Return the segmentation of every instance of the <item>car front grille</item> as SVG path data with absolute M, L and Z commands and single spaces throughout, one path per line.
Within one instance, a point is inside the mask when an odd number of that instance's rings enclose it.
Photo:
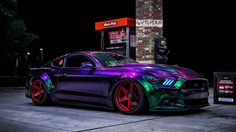
M 184 84 L 182 88 L 185 89 L 202 89 L 202 91 L 204 91 L 208 89 L 208 82 L 205 80 L 187 80 Z

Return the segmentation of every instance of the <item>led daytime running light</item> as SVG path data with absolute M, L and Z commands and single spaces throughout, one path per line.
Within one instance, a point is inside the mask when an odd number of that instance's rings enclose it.
M 171 86 L 173 84 L 174 80 L 172 79 L 167 79 L 161 84 L 164 86 Z

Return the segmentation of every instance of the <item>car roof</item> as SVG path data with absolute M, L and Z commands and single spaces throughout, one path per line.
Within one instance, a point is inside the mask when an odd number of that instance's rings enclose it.
M 66 55 L 77 54 L 82 54 L 80 53 L 85 54 L 89 54 L 102 53 L 110 53 L 112 52 L 104 51 L 77 51 L 75 52 L 71 52 Z

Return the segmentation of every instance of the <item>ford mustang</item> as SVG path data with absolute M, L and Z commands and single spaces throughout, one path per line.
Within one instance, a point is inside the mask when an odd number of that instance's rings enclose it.
M 120 111 L 125 114 L 136 114 L 147 110 L 152 111 L 180 110 L 199 109 L 209 105 L 208 100 L 208 80 L 193 70 L 174 65 L 154 64 L 141 64 L 130 58 L 111 52 L 98 52 L 82 51 L 80 52 L 75 52 L 63 55 L 38 68 L 31 68 L 26 80 L 26 89 L 25 96 L 32 99 L 32 102 L 36 105 L 47 105 L 52 102 L 57 103 L 71 103 L 105 107 Z

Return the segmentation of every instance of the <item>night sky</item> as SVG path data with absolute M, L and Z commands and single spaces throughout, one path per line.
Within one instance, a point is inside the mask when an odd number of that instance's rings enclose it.
M 164 0 L 164 35 L 167 39 L 168 46 L 171 51 L 169 57 L 169 64 L 176 64 L 190 68 L 191 68 L 197 71 L 211 79 L 214 71 L 236 71 L 236 54 L 234 46 L 235 42 L 235 20 L 234 20 L 236 9 L 233 8 L 233 2 L 223 2 L 211 0 L 188 0 Z M 18 0 L 18 14 L 25 20 L 30 32 L 34 32 L 40 36 L 39 40 L 35 42 L 29 47 L 29 51 L 34 51 L 42 47 L 45 49 L 46 59 L 49 60 L 59 55 L 73 51 L 86 50 L 99 50 L 100 38 L 100 33 L 95 31 L 94 24 L 96 21 L 100 21 L 124 17 L 128 17 L 135 18 L 135 0 L 85 0 L 87 1 L 77 0 L 62 1 L 52 0 Z
M 95 22 L 124 17 L 128 17 L 135 18 L 135 0 L 120 0 L 115 2 L 106 0 L 92 1 L 84 1 L 72 0 L 68 1 L 46 0 L 20 0 L 19 5 L 18 11 L 20 16 L 24 18 L 30 31 L 35 33 L 40 36 L 40 41 L 32 45 L 29 50 L 35 49 L 38 47 L 43 47 L 46 53 L 48 52 L 50 58 L 66 53 L 73 51 L 86 50 L 99 50 L 100 44 L 100 32 L 95 30 Z

